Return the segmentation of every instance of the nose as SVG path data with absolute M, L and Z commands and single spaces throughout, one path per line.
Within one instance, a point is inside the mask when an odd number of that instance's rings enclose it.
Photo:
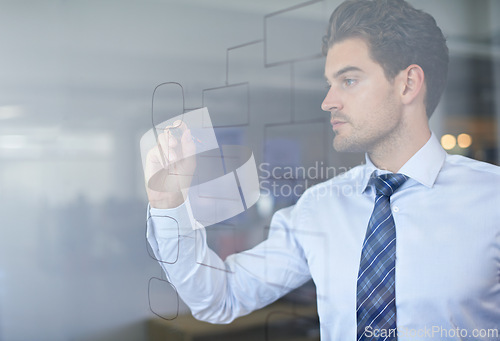
M 321 109 L 324 111 L 328 111 L 329 112 L 334 111 L 338 111 L 342 110 L 343 106 L 341 101 L 338 95 L 337 96 L 337 91 L 335 91 L 333 85 L 328 91 L 321 105 Z

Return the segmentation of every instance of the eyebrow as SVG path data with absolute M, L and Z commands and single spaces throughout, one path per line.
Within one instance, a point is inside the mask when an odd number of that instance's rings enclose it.
M 355 71 L 361 71 L 363 70 L 358 67 L 352 66 L 347 66 L 334 73 L 333 78 L 338 78 L 342 75 L 348 72 Z M 326 76 L 325 74 L 325 78 L 327 78 Z

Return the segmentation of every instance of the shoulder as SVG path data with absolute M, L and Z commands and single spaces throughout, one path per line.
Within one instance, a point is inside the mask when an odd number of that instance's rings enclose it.
M 500 181 L 500 167 L 495 165 L 480 161 L 475 160 L 470 158 L 458 155 L 447 155 L 444 166 L 442 170 L 445 174 L 452 174 L 456 176 L 470 177 L 477 178 L 487 178 L 493 180 Z
M 473 198 L 489 208 L 491 204 L 497 205 L 500 198 L 500 167 L 487 163 L 456 155 L 448 155 L 436 181 L 435 187 L 445 190 L 445 192 L 453 195 L 454 200 L 459 200 L 460 197 L 467 193 L 467 197 Z

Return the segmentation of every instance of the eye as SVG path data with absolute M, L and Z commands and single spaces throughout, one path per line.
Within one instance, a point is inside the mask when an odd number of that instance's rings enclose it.
M 326 83 L 328 84 L 325 85 L 325 89 L 329 90 L 331 88 L 331 84 Z
M 356 84 L 357 80 L 355 79 L 348 79 L 348 78 L 343 80 L 343 86 L 346 87 L 350 87 Z

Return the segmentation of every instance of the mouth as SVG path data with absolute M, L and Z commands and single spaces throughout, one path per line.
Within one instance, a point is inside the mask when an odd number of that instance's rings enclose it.
M 334 119 L 330 121 L 330 122 L 332 126 L 333 130 L 335 130 L 339 128 L 347 122 L 339 120 L 338 119 Z

